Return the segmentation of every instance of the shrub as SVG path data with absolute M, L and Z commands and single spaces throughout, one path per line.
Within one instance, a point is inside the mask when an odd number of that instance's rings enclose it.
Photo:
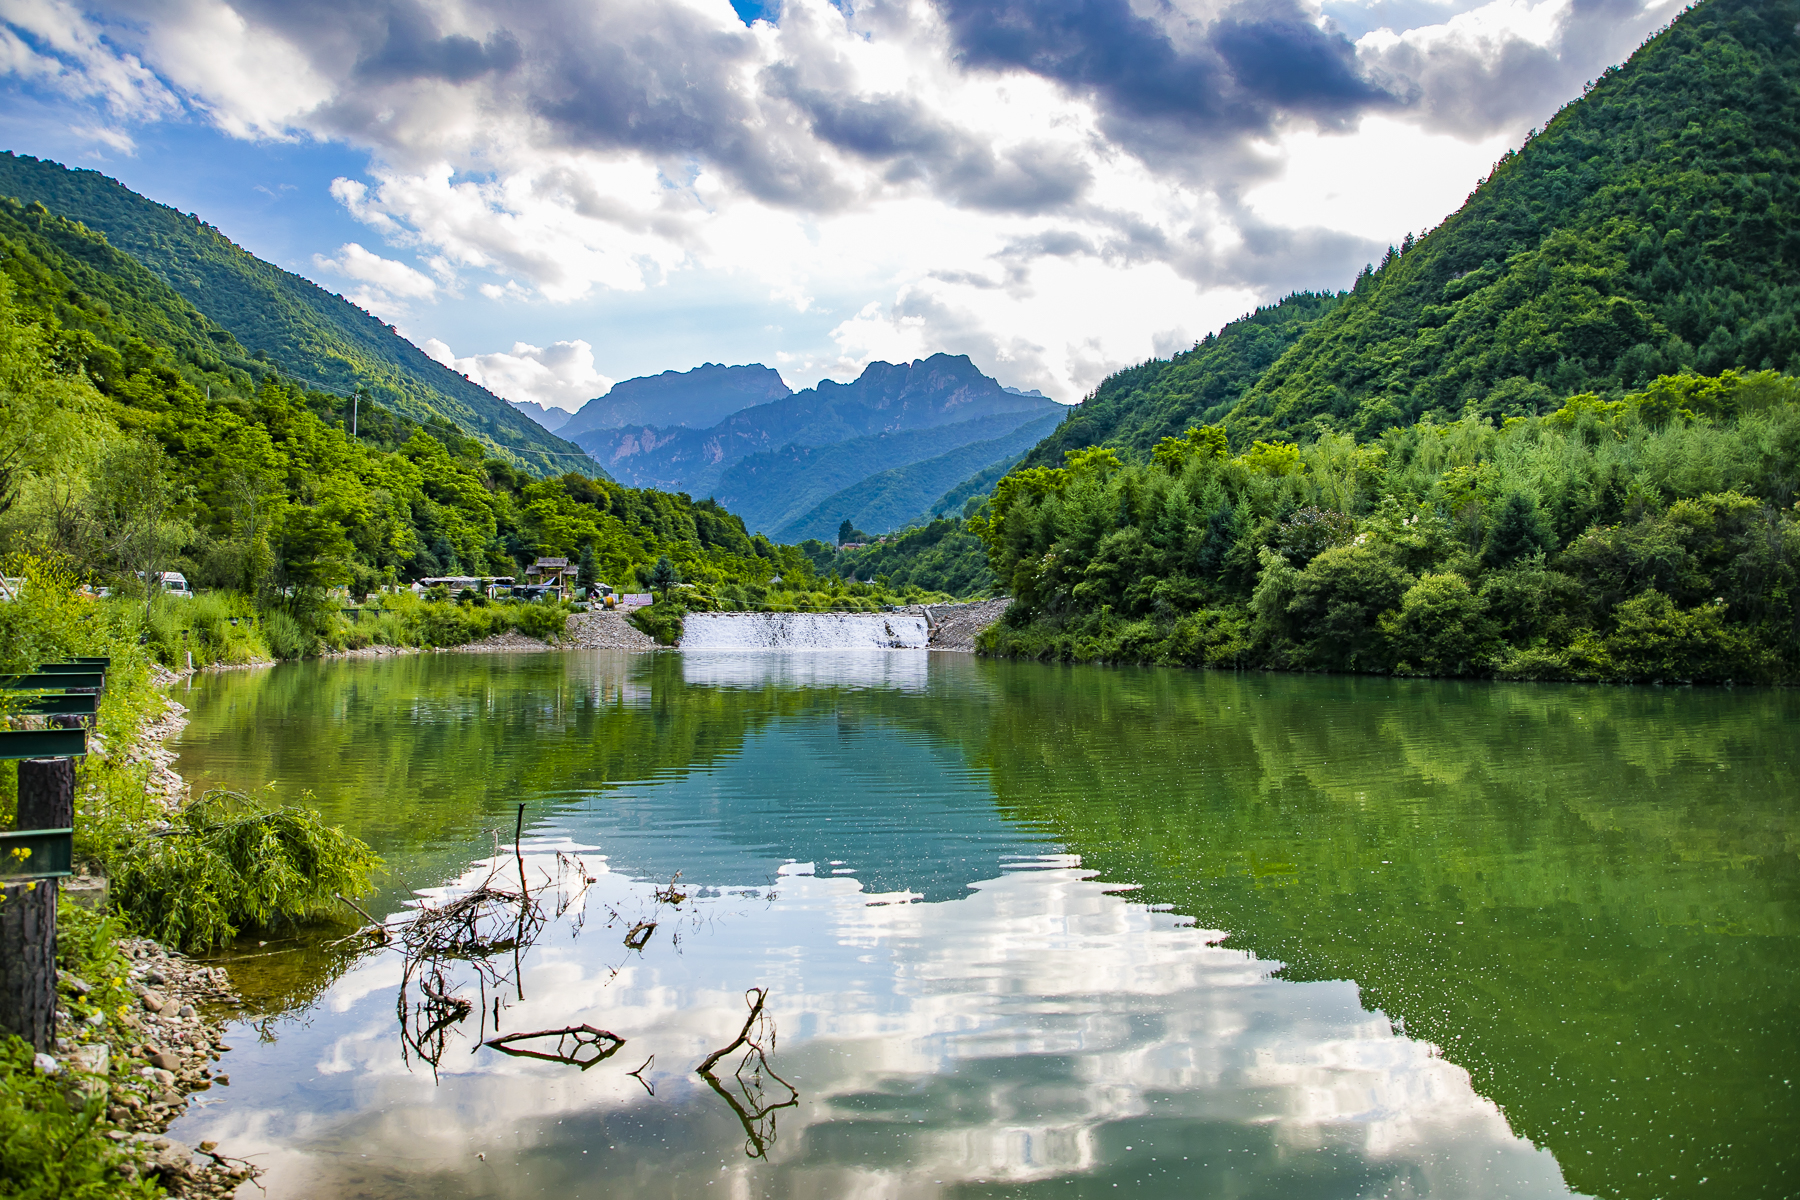
M 103 1088 L 65 1091 L 66 1077 L 44 1075 L 35 1069 L 33 1051 L 25 1041 L 9 1035 L 0 1045 L 0 1195 L 27 1200 L 121 1200 L 132 1197 L 160 1197 L 163 1189 L 146 1179 L 127 1178 L 117 1168 L 127 1160 L 125 1152 L 105 1135 L 104 1112 L 107 1094 Z
M 1293 598 L 1288 605 L 1288 615 L 1297 640 L 1304 639 L 1300 660 L 1316 668 L 1361 671 L 1385 669 L 1386 648 L 1378 626 L 1379 615 L 1396 607 L 1414 580 L 1379 548 L 1361 544 L 1326 549 L 1295 580 Z
M 1725 605 L 1709 604 L 1684 610 L 1658 591 L 1650 590 L 1618 606 L 1615 613 L 1616 629 L 1601 643 L 1602 660 L 1616 678 L 1651 681 L 1760 681 L 1777 674 L 1779 663 L 1753 638 L 1725 623 Z
M 1493 622 L 1487 617 L 1483 601 L 1460 575 L 1427 573 L 1404 594 L 1399 610 L 1379 618 L 1398 672 L 1449 675 L 1466 674 L 1489 660 L 1498 645 Z
M 286 660 L 298 659 L 315 652 L 317 644 L 317 638 L 303 630 L 298 621 L 284 611 L 278 609 L 270 611 L 263 616 L 261 624 L 263 638 L 274 657 Z
M 686 614 L 684 609 L 677 603 L 664 601 L 633 611 L 627 619 L 636 627 L 656 640 L 659 644 L 672 646 L 678 643 L 683 631 L 683 620 Z
M 318 811 L 288 804 L 268 811 L 240 794 L 213 790 L 192 803 L 177 816 L 175 828 L 164 835 L 144 838 L 123 850 L 113 868 L 112 888 L 116 903 L 147 936 L 187 951 L 205 950 L 231 939 L 243 928 L 265 928 L 279 921 L 301 922 L 318 918 L 336 906 L 336 892 L 354 897 L 365 893 L 382 861 L 361 841 L 325 824 Z

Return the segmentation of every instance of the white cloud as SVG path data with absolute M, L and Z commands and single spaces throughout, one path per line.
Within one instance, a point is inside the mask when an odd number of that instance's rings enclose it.
M 330 192 L 352 217 L 429 265 L 430 276 L 357 247 L 318 261 L 357 284 L 353 299 L 387 315 L 444 296 L 563 304 L 659 286 L 677 273 L 759 284 L 770 308 L 813 313 L 826 295 L 840 308 L 832 337 L 800 358 L 840 378 L 871 356 L 963 348 L 1008 381 L 1073 400 L 1111 369 L 1158 352 L 1295 287 L 1341 287 L 1387 244 L 1452 212 L 1499 154 L 1671 14 L 1673 0 L 1517 0 L 1369 5 L 1354 44 L 1308 0 L 1232 6 L 1205 0 L 1119 10 L 1077 6 L 1051 21 L 1015 0 L 786 1 L 777 22 L 745 27 L 724 0 L 550 0 L 524 7 L 493 0 L 323 0 L 303 8 L 268 0 L 104 0 L 79 12 L 58 0 L 1 0 L 0 69 L 140 121 L 171 115 L 185 103 L 238 137 L 340 139 L 372 153 L 367 177 L 336 179 Z
M 615 381 L 596 371 L 592 347 L 586 340 L 559 341 L 543 348 L 520 342 L 514 343 L 509 352 L 484 353 L 458 358 L 446 343 L 433 337 L 421 345 L 426 354 L 446 367 L 459 372 L 505 399 L 532 402 L 573 411 L 590 399 L 605 394 Z
M 375 315 L 398 319 L 412 315 L 407 301 L 433 299 L 438 286 L 431 278 L 403 263 L 381 257 L 357 243 L 343 243 L 335 257 L 314 254 L 314 264 L 321 270 L 347 278 L 359 284 L 346 297 Z

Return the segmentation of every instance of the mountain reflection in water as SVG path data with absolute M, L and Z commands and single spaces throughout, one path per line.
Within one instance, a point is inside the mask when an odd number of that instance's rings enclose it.
M 389 952 L 327 970 L 318 952 L 235 964 L 240 987 L 307 1001 L 226 1058 L 234 1082 L 173 1132 L 259 1155 L 272 1195 L 660 1195 L 1211 1194 L 1304 1196 L 1785 1195 L 1795 1161 L 1795 771 L 1791 695 L 1469 685 L 1058 668 L 897 651 L 887 655 L 452 655 L 302 666 L 210 679 L 195 690 L 182 767 L 191 779 L 300 788 L 396 864 L 378 912 L 473 885 L 518 800 L 529 804 L 528 861 L 580 847 L 596 879 L 522 959 L 520 989 L 499 1015 L 506 1032 L 591 1023 L 628 1043 L 590 1072 L 480 1048 L 475 1017 L 453 1034 L 437 1075 L 405 1066 L 393 1018 L 401 962 Z M 739 1031 L 748 987 L 766 987 L 775 1037 L 766 1061 L 800 1096 L 768 1119 L 766 1158 L 746 1158 L 747 1129 L 692 1069 Z M 653 911 L 658 925 L 640 953 L 622 944 L 628 925 Z M 652 891 L 679 870 L 685 901 L 658 907 Z

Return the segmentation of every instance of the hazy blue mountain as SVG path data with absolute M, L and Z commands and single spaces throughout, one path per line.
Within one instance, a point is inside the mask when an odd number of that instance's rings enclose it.
M 1014 435 L 1022 426 L 1041 423 L 1046 417 L 1017 412 L 993 414 L 957 424 L 873 435 L 821 447 L 787 446 L 782 449 L 748 456 L 730 465 L 706 492 L 745 520 L 747 526 L 772 536 L 803 518 L 816 505 L 890 471 L 930 461 L 971 446 L 984 446 L 969 461 L 988 463 L 1006 452 L 991 445 Z M 922 509 L 943 487 L 905 511 L 893 512 L 877 526 L 862 526 L 872 532 L 885 532 Z M 949 481 L 968 475 L 964 469 Z M 835 532 L 841 516 L 830 523 Z
M 506 402 L 513 408 L 551 432 L 557 432 L 565 426 L 574 414 L 567 410 L 530 401 L 510 401 Z
M 980 371 L 966 356 L 937 355 L 907 364 L 872 363 L 854 383 L 842 384 L 827 380 L 813 388 L 736 412 L 706 429 L 643 425 L 583 433 L 569 435 L 624 482 L 703 495 L 714 493 L 733 464 L 752 455 L 795 447 L 822 448 L 870 437 L 966 423 L 989 417 L 1012 414 L 1015 426 L 1064 408 L 1046 398 L 1011 392 Z M 921 458 L 866 456 L 864 446 L 855 453 L 865 476 Z M 786 513 L 785 521 L 805 511 L 758 493 L 758 510 Z M 757 486 L 765 492 L 806 486 L 808 481 L 762 478 Z M 988 440 L 1007 431 L 990 427 L 969 429 L 969 440 Z M 813 503 L 855 480 L 840 477 L 836 485 L 814 497 Z M 926 458 L 955 449 L 954 445 L 938 443 Z M 814 456 L 811 467 L 821 470 L 830 456 Z
M 709 363 L 685 372 L 666 371 L 658 375 L 619 381 L 606 395 L 587 401 L 558 432 L 568 438 L 631 426 L 708 428 L 736 412 L 787 397 L 793 393 L 776 371 L 761 364 L 730 366 Z
M 846 517 L 858 528 L 873 533 L 885 533 L 924 521 L 948 490 L 974 477 L 998 479 L 1034 445 L 1050 433 L 1063 418 L 1059 412 L 1033 418 L 1000 437 L 966 444 L 941 455 L 875 473 L 825 498 L 800 517 L 770 530 L 769 537 L 782 543 L 797 543 L 811 537 L 830 542 Z M 756 459 L 748 459 L 734 467 L 734 473 Z M 964 429 L 959 424 L 933 433 Z M 807 451 L 813 455 L 829 451 Z
M 347 395 L 356 390 L 415 420 L 447 419 L 501 455 L 545 475 L 592 468 L 576 449 L 492 393 L 432 359 L 393 329 L 351 302 L 249 253 L 201 219 L 145 198 L 106 175 L 0 151 L 0 194 L 41 204 L 104 235 L 112 246 L 129 254 L 261 360 L 309 386 Z

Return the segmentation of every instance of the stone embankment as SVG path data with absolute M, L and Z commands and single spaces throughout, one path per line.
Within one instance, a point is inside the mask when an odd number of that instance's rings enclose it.
M 597 610 L 570 615 L 564 633 L 558 638 L 549 641 L 532 638 L 516 631 L 508 631 L 474 642 L 446 649 L 454 652 L 515 651 L 535 651 L 573 649 L 598 649 L 635 651 L 656 649 L 657 645 L 651 637 L 630 624 L 621 612 Z
M 930 627 L 930 649 L 973 653 L 977 635 L 997 622 L 1011 603 L 1010 598 L 1003 597 L 963 604 L 939 605 L 908 605 L 901 610 L 926 616 Z
M 638 651 L 658 649 L 655 640 L 631 624 L 622 612 L 597 610 L 570 616 L 559 645 L 563 647 Z

